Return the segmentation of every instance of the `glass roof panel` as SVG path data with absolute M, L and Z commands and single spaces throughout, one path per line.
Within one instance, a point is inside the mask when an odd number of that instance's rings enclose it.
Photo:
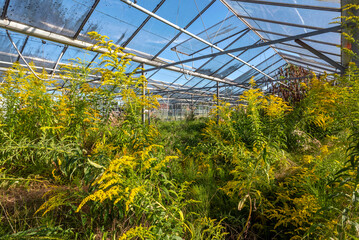
M 197 88 L 208 86 L 206 85 L 210 83 L 212 82 L 212 83 L 214 82 L 206 79 L 204 79 L 197 77 L 195 77 L 193 78 L 185 85 Z
M 110 0 L 101 0 L 85 25 L 78 38 L 81 40 L 90 41 L 85 35 L 88 31 L 95 31 L 108 36 L 118 44 L 128 43 L 127 48 L 134 51 L 139 56 L 150 59 L 160 51 L 179 31 L 157 20 L 152 18 L 137 32 L 138 28 L 148 16 L 144 13 L 120 1 Z M 11 20 L 70 37 L 73 37 L 88 14 L 95 0 L 11 0 L 7 16 Z M 324 28 L 334 26 L 328 23 L 335 17 L 339 17 L 340 13 L 299 8 L 291 8 L 228 0 L 223 0 L 231 6 L 238 14 L 275 21 L 278 23 L 270 23 L 257 20 L 245 19 L 247 23 L 258 29 L 262 29 L 261 35 L 266 39 L 272 40 L 282 38 L 281 34 L 290 36 L 313 31 L 310 27 L 305 28 L 301 27 L 287 26 L 281 23 L 289 23 Z M 252 30 L 242 37 L 238 38 L 243 32 L 248 27 L 223 5 L 221 1 L 217 1 L 187 29 L 193 33 L 199 33 L 198 36 L 224 49 L 231 49 L 254 44 L 261 39 Z M 184 68 L 221 78 L 235 79 L 239 81 L 247 81 L 252 75 L 257 79 L 263 79 L 262 74 L 239 61 L 227 55 L 223 55 L 212 58 L 187 63 Z M 212 1 L 210 0 L 166 0 L 156 13 L 165 19 L 183 28 L 206 6 Z M 178 88 L 180 84 L 185 84 L 189 88 L 204 87 L 204 92 L 214 93 L 216 89 L 207 88 L 216 85 L 214 81 L 162 69 L 146 73 L 147 77 L 154 80 L 151 86 L 155 89 L 171 89 Z M 218 51 L 182 33 L 160 56 L 171 61 L 177 61 Z M 35 61 L 36 65 L 47 67 L 53 67 L 64 46 L 59 44 L 30 37 L 23 54 L 30 61 Z M 283 65 L 285 61 L 271 49 L 267 46 L 239 52 L 233 54 L 268 74 L 274 74 L 277 68 Z M 326 69 L 335 69 L 330 65 L 292 41 L 284 44 L 277 44 L 282 54 L 298 65 L 308 65 L 314 69 L 322 72 Z M 339 33 L 328 33 L 311 37 L 311 41 L 304 41 L 315 49 L 324 53 L 335 61 L 340 62 L 340 49 L 333 45 L 340 44 L 341 38 Z M 0 59 L 12 62 L 18 58 L 17 54 L 10 44 L 3 30 L 0 30 L 0 39 L 3 43 L 0 48 Z M 268 1 L 340 8 L 340 0 L 305 0 L 301 1 L 293 0 L 266 0 Z M 61 63 L 68 63 L 70 58 L 79 58 L 91 61 L 96 54 L 85 50 L 69 47 L 62 59 Z M 151 11 L 159 4 L 162 0 L 136 0 L 137 4 Z M 12 33 L 14 40 L 19 48 L 23 47 L 26 36 Z M 171 93 L 172 97 L 183 97 L 190 98 L 190 95 L 182 93 Z M 221 88 L 222 93 L 229 96 L 234 93 L 230 89 Z M 127 72 L 137 67 L 139 63 L 132 62 L 128 67 Z M 179 53 L 169 50 L 175 46 Z M 201 99 L 208 98 L 208 94 L 204 93 Z M 0 7 L 4 4 L 5 0 L 0 0 Z M 198 95 L 198 90 L 191 91 Z M 236 93 L 240 88 L 234 87 Z M 326 54 L 331 51 L 334 55 Z M 182 64 L 176 67 L 183 68 Z M 131 36 L 135 37 L 129 42 Z
M 335 44 L 339 45 L 341 42 L 341 34 L 339 33 L 330 32 L 318 35 L 317 35 L 310 37 L 302 39 L 302 40 L 309 39 L 315 41 L 319 41 L 323 42 L 323 41 L 329 44 Z M 286 36 L 283 36 L 279 35 L 282 33 L 275 32 L 277 33 L 269 32 L 264 32 L 260 30 L 258 30 L 258 33 L 265 38 L 271 39 L 271 40 L 283 38 L 291 35 L 286 34 L 282 34 Z M 294 28 L 295 27 L 286 26 L 285 30 L 291 30 L 289 31 L 296 32 L 297 30 L 292 28 Z M 308 30 L 308 32 L 314 31 L 312 30 Z
M 67 51 L 65 53 L 62 58 L 61 62 L 67 64 L 71 62 L 71 59 L 79 58 L 83 61 L 85 61 L 89 62 L 93 59 L 96 54 L 95 52 L 90 51 L 83 49 L 76 48 L 72 47 L 68 47 Z
M 320 64 L 327 65 L 333 67 L 332 65 L 327 62 L 322 59 L 318 58 L 314 58 L 312 57 L 306 56 L 295 54 L 288 52 L 289 53 L 283 52 L 282 53 L 282 54 L 284 57 L 289 56 L 287 57 L 292 57 L 305 60 L 308 61 L 306 60 L 313 62 L 319 63 Z
M 310 46 L 316 50 L 320 52 L 328 52 L 333 53 L 337 55 L 340 55 L 340 48 L 335 46 L 326 45 L 317 43 L 309 42 L 304 42 L 306 43 Z M 289 44 L 293 46 L 299 46 L 298 44 L 293 41 L 288 41 L 290 42 L 286 42 L 286 44 Z M 334 56 L 330 55 L 326 55 L 331 58 Z M 283 45 L 281 44 L 280 44 L 281 46 Z
M 293 8 L 260 4 L 251 3 L 243 2 L 237 2 L 226 0 L 227 4 L 228 2 L 238 14 L 252 17 L 259 18 L 287 23 L 291 23 L 325 28 L 330 26 L 329 23 L 333 21 L 333 19 L 340 16 L 340 12 L 334 12 L 313 10 L 309 9 Z
M 300 63 L 293 61 L 289 60 L 290 63 L 294 65 L 300 66 L 310 71 L 313 71 L 317 73 L 322 73 L 324 72 L 333 73 L 336 71 L 327 69 L 320 68 L 318 66 L 318 68 L 313 66 L 309 66 L 306 64 Z
M 328 35 L 323 35 L 324 39 L 327 39 L 327 41 L 323 41 L 323 43 L 316 42 L 303 40 L 302 38 L 303 43 L 304 42 L 308 45 L 317 50 L 320 51 L 330 52 L 336 54 L 340 54 L 340 48 L 334 44 L 336 44 L 336 41 L 331 41 L 331 39 L 329 38 L 324 38 Z M 271 40 L 273 40 L 280 39 L 281 37 L 276 35 L 268 34 Z M 298 44 L 293 41 L 289 41 L 291 42 L 285 42 L 292 44 L 292 42 L 295 46 L 299 46 Z M 338 34 L 338 38 L 339 42 L 338 45 L 340 45 L 340 37 Z M 331 43 L 333 44 L 324 44 L 327 42 Z M 319 48 L 316 48 L 317 47 Z
M 209 42 L 214 43 L 229 37 L 235 34 L 237 34 L 244 29 L 247 28 L 239 19 L 232 14 L 232 15 L 203 31 L 197 34 L 196 35 Z M 176 45 L 175 48 L 178 52 L 184 53 L 188 55 L 191 55 L 201 49 L 207 47 L 207 45 L 193 38 L 189 38 L 184 41 Z
M 262 61 L 263 57 L 264 56 L 260 56 L 265 52 L 267 52 L 269 48 L 266 46 L 264 47 L 262 47 L 248 50 L 239 56 L 242 60 L 244 60 L 254 66 L 258 64 Z M 237 61 L 238 62 L 237 65 L 233 66 L 232 69 L 236 70 L 234 71 L 226 73 L 229 74 L 229 78 L 231 79 L 235 79 L 230 76 L 231 75 L 235 72 L 236 72 L 236 78 L 241 75 L 248 71 L 250 69 L 252 69 L 250 67 L 244 64 Z
M 283 66 L 283 65 L 287 63 L 282 59 L 276 62 L 274 62 L 274 64 L 266 68 L 264 71 L 266 73 L 270 76 L 272 76 L 276 70 Z M 267 77 L 260 74 L 256 75 L 254 79 L 257 81 L 262 78 L 266 79 Z
M 284 44 L 276 44 L 275 46 L 278 51 L 281 51 L 290 52 L 290 53 L 299 55 L 304 56 L 308 55 L 313 57 L 315 58 L 319 58 L 307 50 L 302 48 L 299 46 L 290 45 Z M 322 53 L 331 59 L 339 63 L 340 61 L 341 63 L 341 57 L 337 55 Z M 292 53 L 293 52 L 295 53 Z
M 152 76 L 149 78 L 156 80 L 165 82 L 170 83 L 174 81 L 176 79 L 182 75 L 181 73 L 176 72 L 165 69 L 162 69 L 156 73 Z
M 297 61 L 302 62 L 306 64 L 308 64 L 308 66 L 312 66 L 312 65 L 324 68 L 325 69 L 336 69 L 335 67 L 325 62 L 321 62 L 316 59 L 300 57 L 297 57 L 285 55 L 285 58 L 291 61 Z
M 212 74 L 217 77 L 224 77 L 221 75 L 216 73 L 221 69 L 226 67 L 226 69 L 231 68 L 231 66 L 236 65 L 236 63 L 240 63 L 232 57 L 225 54 L 226 55 L 222 55 L 212 58 L 208 59 L 206 63 L 200 67 L 197 71 L 205 74 L 212 75 Z M 249 43 L 250 42 L 254 42 L 256 38 L 258 38 L 259 37 L 255 36 L 253 32 L 247 32 L 247 33 L 238 39 L 238 37 L 232 37 L 237 41 L 232 41 L 229 45 L 224 48 L 225 50 L 240 47 L 245 45 Z M 242 51 L 238 53 L 234 53 L 235 56 L 239 56 L 239 55 L 244 52 Z M 233 60 L 235 61 L 234 63 L 230 62 Z M 226 65 L 231 64 L 230 67 Z M 223 75 L 223 70 L 222 73 Z
M 154 55 L 160 51 L 179 31 L 163 23 L 156 19 L 151 18 L 129 44 L 128 47 L 144 52 Z M 210 1 L 208 0 L 202 1 L 184 0 L 186 1 L 168 0 L 160 7 L 160 9 L 155 13 L 159 16 L 181 27 L 183 27 L 189 23 Z M 166 51 L 161 54 L 161 57 L 168 58 Z M 184 36 L 186 34 L 181 34 Z
M 136 36 L 132 40 L 127 47 L 134 49 L 153 55 L 154 55 L 166 45 L 178 32 L 178 31 L 171 27 L 157 20 L 152 18 Z
M 210 61 L 201 67 L 198 71 L 205 74 L 212 75 L 220 78 L 224 78 L 245 64 L 227 55 L 221 55 L 214 58 Z M 249 61 L 262 53 L 264 49 L 266 49 L 269 47 L 262 47 L 253 49 L 246 51 L 233 54 L 244 61 Z M 234 43 L 230 48 L 236 48 L 244 45 L 248 45 L 250 42 L 254 43 L 254 41 L 257 37 L 253 32 L 249 32 L 247 35 Z
M 256 68 L 262 71 L 263 71 L 269 67 L 270 65 L 274 63 L 280 59 L 280 56 L 277 54 L 275 54 L 263 61 L 258 65 L 256 65 Z M 261 73 L 252 68 L 240 76 L 235 79 L 234 81 L 242 83 L 248 80 L 253 76 L 259 75 L 257 74 L 264 75 Z
M 49 68 L 53 68 L 60 54 L 64 47 L 63 45 L 49 41 L 47 41 L 32 37 L 29 37 L 28 41 L 22 53 L 25 59 L 29 62 L 34 62 L 35 66 L 40 67 L 38 66 Z M 23 63 L 22 59 L 19 63 Z
M 306 28 L 301 28 L 290 26 L 281 25 L 277 24 L 260 22 L 251 20 L 252 19 L 246 19 L 246 20 L 249 24 L 255 28 L 260 29 L 271 32 L 293 36 L 300 34 L 302 34 L 314 31 L 314 30 Z M 322 41 L 332 42 L 338 44 L 340 43 L 340 37 L 334 33 L 326 33 L 328 34 L 323 34 L 315 36 L 309 37 L 311 39 Z M 276 39 L 282 38 L 284 37 L 278 36 L 277 35 Z M 266 34 L 267 33 L 261 33 L 265 38 Z M 335 25 L 331 25 L 331 27 L 333 26 Z M 274 40 L 272 39 L 270 38 L 270 40 Z
M 174 0 L 166 0 L 159 10 L 158 10 L 156 14 L 169 21 L 183 28 L 184 27 L 206 6 L 210 3 L 211 0 L 200 0 L 202 1 L 195 0 L 197 1 L 191 0 L 180 0 L 182 1 Z M 139 1 L 138 4 L 142 6 L 142 5 Z M 142 0 L 143 2 L 148 0 Z
M 272 2 L 277 2 L 295 4 L 299 4 L 315 6 L 330 7 L 336 8 L 340 8 L 340 0 L 301 0 L 298 2 L 295 0 L 266 0 Z
M 4 29 L 0 29 L 0 61 L 8 62 L 12 63 L 16 61 L 18 57 L 17 51 L 15 49 L 11 43 Z M 26 35 L 21 34 L 9 31 L 9 33 L 15 44 L 20 50 L 24 44 L 26 37 Z M 3 66 L 5 67 L 9 67 L 9 65 L 7 64 Z
M 74 36 L 76 32 L 85 18 L 94 2 L 94 0 L 84 0 L 80 1 L 66 0 L 11 0 L 7 12 L 7 17 L 11 20 L 27 24 L 31 26 L 70 37 Z
M 240 40 L 246 39 L 247 39 L 247 42 L 251 42 L 250 36 L 249 35 L 253 32 L 247 29 L 246 30 L 238 33 L 220 42 L 216 42 L 215 45 L 220 48 L 225 50 L 241 46 L 244 46 L 239 44 L 240 41 L 241 41 L 243 45 L 243 41 Z M 194 54 L 203 55 L 210 54 L 218 51 L 212 47 L 208 46 L 207 46 L 203 48 L 200 48 L 196 51 L 192 53 Z
M 3 8 L 3 7 L 5 4 L 5 0 L 0 0 L 0 10 L 2 14 Z
M 86 34 L 91 31 L 95 31 L 103 35 L 107 36 L 117 44 L 121 44 L 125 42 L 136 30 L 146 18 L 147 15 L 127 5 L 120 1 L 106 0 L 101 0 L 93 13 L 85 25 L 78 38 L 85 41 L 91 41 Z M 140 5 L 151 11 L 156 7 L 160 0 L 148 0 L 144 1 L 139 1 Z

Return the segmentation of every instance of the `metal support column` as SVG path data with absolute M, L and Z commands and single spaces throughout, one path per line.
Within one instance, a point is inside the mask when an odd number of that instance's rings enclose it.
M 142 120 L 143 126 L 145 126 L 145 122 L 146 118 L 145 113 L 145 106 L 143 106 L 142 109 Z M 145 84 L 143 81 L 142 86 L 142 100 L 144 104 L 145 98 Z M 142 68 L 144 69 L 144 64 L 142 64 Z M 144 72 L 142 72 L 142 76 L 144 77 Z

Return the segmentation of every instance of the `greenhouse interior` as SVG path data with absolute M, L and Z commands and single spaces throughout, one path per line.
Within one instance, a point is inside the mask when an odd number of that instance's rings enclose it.
M 41 0 L 0 0 L 0 143 L 0 239 L 87 239 L 96 240 L 129 239 L 248 239 L 252 240 L 269 239 L 359 239 L 359 67 L 359 0 Z

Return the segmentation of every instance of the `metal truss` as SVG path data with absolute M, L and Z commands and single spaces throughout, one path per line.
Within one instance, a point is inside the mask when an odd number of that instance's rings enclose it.
M 138 5 L 134 3 L 129 0 L 120 0 L 123 2 L 141 11 L 154 18 L 179 31 L 184 33 L 193 38 L 213 48 L 224 54 L 226 54 L 231 57 L 243 63 L 259 72 L 265 76 L 269 78 L 271 78 L 270 76 L 266 75 L 266 74 L 245 61 L 239 58 L 211 43 L 186 30 L 167 20 L 157 15 Z
M 142 52 L 137 56 L 126 56 L 135 62 L 153 66 L 141 72 L 155 71 L 148 78 L 148 82 L 151 87 L 151 93 L 158 94 L 170 97 L 176 96 L 179 101 L 203 101 L 208 103 L 214 94 L 221 95 L 221 99 L 234 101 L 242 91 L 250 86 L 246 83 L 250 77 L 256 77 L 260 74 L 264 76 L 256 82 L 263 84 L 291 79 L 277 79 L 272 75 L 277 69 L 269 72 L 270 68 L 277 65 L 282 60 L 301 66 L 309 66 L 321 71 L 336 72 L 334 68 L 344 71 L 344 67 L 324 54 L 335 56 L 339 54 L 316 50 L 307 44 L 311 42 L 331 46 L 336 46 L 336 44 L 313 39 L 309 39 L 309 37 L 331 32 L 340 32 L 342 26 L 336 26 L 328 28 L 323 28 L 301 24 L 289 23 L 266 19 L 252 17 L 238 14 L 232 10 L 233 17 L 237 17 L 249 26 L 213 43 L 207 41 L 186 30 L 214 4 L 216 0 L 211 1 L 183 28 L 162 18 L 156 14 L 166 0 L 161 0 L 152 11 L 143 8 L 131 0 L 120 0 L 148 15 L 145 19 L 121 46 L 125 48 L 124 54 L 119 54 L 119 57 L 124 57 L 126 52 L 137 51 L 126 48 L 144 27 L 150 19 L 154 18 L 176 29 L 178 33 L 161 48 L 154 56 Z M 63 44 L 64 46 L 53 68 L 44 68 L 52 74 L 61 73 L 57 68 L 69 46 L 85 49 L 91 48 L 92 44 L 88 42 L 77 40 L 78 37 L 101 0 L 95 0 L 92 6 L 88 11 L 80 26 L 72 37 L 68 37 L 24 24 L 11 21 L 6 19 L 10 0 L 5 0 L 0 20 L 0 27 L 12 31 L 18 32 L 27 35 L 19 53 L 24 51 L 30 36 Z M 159 58 L 160 54 L 170 47 L 183 33 L 191 37 L 184 42 L 195 39 L 207 45 L 188 54 L 182 53 L 188 56 L 192 56 L 211 47 L 219 51 L 217 52 L 174 62 L 166 59 Z M 312 30 L 311 32 L 292 36 L 254 28 L 248 24 L 245 19 Z M 284 3 L 275 1 L 255 0 L 230 0 L 232 1 L 292 8 L 297 8 L 321 11 L 341 12 L 340 8 L 335 8 L 298 4 Z M 251 45 L 230 49 L 234 42 L 247 34 L 252 29 L 262 40 Z M 150 78 L 162 69 L 168 69 L 182 74 L 173 81 L 168 83 Z M 231 59 L 212 71 L 204 72 L 206 65 L 220 55 L 228 55 Z M 265 46 L 269 46 L 249 60 L 240 59 L 241 54 L 249 50 Z M 271 47 L 276 53 L 255 66 L 249 63 L 254 59 L 267 51 Z M 236 82 L 232 79 L 226 78 L 245 65 L 249 66 L 252 70 L 247 71 L 237 78 L 241 83 Z M 234 61 L 238 61 L 242 63 L 231 71 L 226 72 L 225 76 L 217 77 L 219 72 Z M 308 59 L 292 56 L 276 50 L 291 52 L 303 56 L 324 60 L 331 65 L 328 65 Z M 197 69 L 192 69 L 182 64 L 200 60 L 209 59 Z M 268 40 L 262 37 L 258 32 L 272 34 L 283 38 L 273 40 Z M 234 37 L 237 37 L 223 49 L 216 45 Z M 185 75 L 192 77 L 183 84 L 175 83 Z M 280 47 L 280 44 L 298 48 L 298 52 Z M 94 59 L 100 54 L 106 52 L 106 49 L 97 49 L 97 53 Z M 304 54 L 299 51 L 304 48 L 314 55 Z M 196 78 L 201 79 L 192 86 L 187 85 Z M 93 75 L 91 82 L 96 83 L 100 77 Z M 281 59 L 273 61 L 273 56 L 280 55 Z M 0 61 L 1 64 L 10 65 L 13 63 Z M 287 43 L 294 40 L 298 45 Z M 211 82 L 200 84 L 206 80 L 210 80 Z M 271 63 L 264 67 L 263 62 Z M 233 97 L 223 96 L 230 93 Z M 221 0 L 230 10 L 228 4 Z M 176 46 L 171 49 L 177 51 Z M 21 56 L 17 55 L 17 62 Z M 1 66 L 0 71 L 5 70 Z M 256 73 L 252 74 L 253 69 Z M 236 88 L 227 90 L 231 87 Z M 43 69 L 38 67 L 34 68 Z

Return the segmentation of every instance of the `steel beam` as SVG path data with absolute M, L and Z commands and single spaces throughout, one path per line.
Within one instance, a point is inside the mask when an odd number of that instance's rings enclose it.
M 230 0 L 233 2 L 244 2 L 257 4 L 268 5 L 284 7 L 295 8 L 306 9 L 322 11 L 341 12 L 341 8 L 328 7 L 318 6 L 309 5 L 297 4 L 286 3 L 278 2 L 267 1 L 257 0 Z
M 328 63 L 338 69 L 342 72 L 344 72 L 345 68 L 341 65 L 336 62 L 318 51 L 305 43 L 299 39 L 296 39 L 295 42 L 312 53 Z
M 327 28 L 306 33 L 292 36 L 275 40 L 270 41 L 257 44 L 249 45 L 242 47 L 237 48 L 223 51 L 223 52 L 214 53 L 201 56 L 176 62 L 168 64 L 163 65 L 159 67 L 148 69 L 144 71 L 151 71 L 155 70 L 159 68 L 164 68 L 181 64 L 194 61 L 217 56 L 229 53 L 238 52 L 244 50 L 252 49 L 260 47 L 265 46 L 291 41 L 300 38 L 308 37 L 318 35 L 329 32 L 336 32 L 341 29 L 341 26 L 335 26 L 333 27 Z

